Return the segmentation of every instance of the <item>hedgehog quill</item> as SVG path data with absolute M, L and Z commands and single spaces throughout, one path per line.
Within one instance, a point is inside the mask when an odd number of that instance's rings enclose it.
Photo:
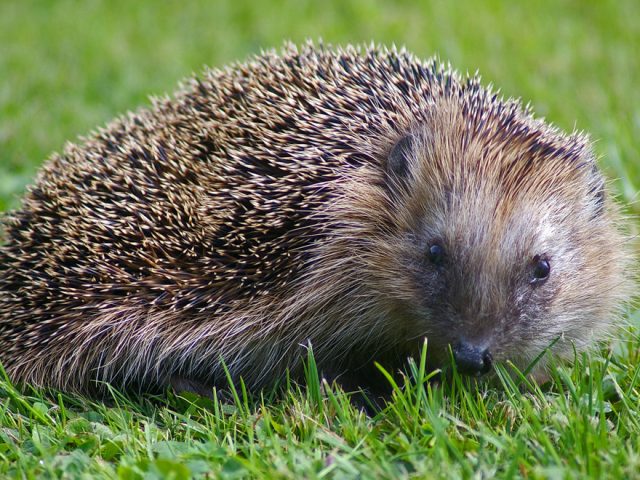
M 588 137 L 579 133 L 565 134 L 535 117 L 516 100 L 504 100 L 474 78 L 463 78 L 435 60 L 421 61 L 405 51 L 372 46 L 337 48 L 311 44 L 263 54 L 221 70 L 209 70 L 185 82 L 176 94 L 114 121 L 47 160 L 19 208 L 5 217 L 0 258 L 0 360 L 13 381 L 91 394 L 105 382 L 126 390 L 157 391 L 169 387 L 205 392 L 227 384 L 221 358 L 234 379 L 242 378 L 252 390 L 269 386 L 288 372 L 300 379 L 306 344 L 312 343 L 319 369 L 347 384 L 365 387 L 375 379 L 374 361 L 396 370 L 428 339 L 430 366 L 446 364 L 451 349 L 459 369 L 472 375 L 488 374 L 496 362 L 511 361 L 523 369 L 549 345 L 562 358 L 589 347 L 613 328 L 631 289 L 626 233 L 620 229 L 621 215 L 596 164 Z

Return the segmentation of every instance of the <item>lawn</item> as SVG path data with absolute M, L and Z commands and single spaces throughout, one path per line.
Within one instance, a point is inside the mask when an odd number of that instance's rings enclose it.
M 289 40 L 319 39 L 336 44 L 371 42 L 404 45 L 421 57 L 438 56 L 463 72 L 480 71 L 485 83 L 493 83 L 506 95 L 520 97 L 540 115 L 565 130 L 582 129 L 592 134 L 601 163 L 629 215 L 638 215 L 640 112 L 640 4 L 636 0 L 505 2 L 393 2 L 328 0 L 312 3 L 290 0 L 214 2 L 202 0 L 190 2 L 30 0 L 0 3 L 0 212 L 18 205 L 21 193 L 49 154 L 124 111 L 148 104 L 148 96 L 172 92 L 180 79 L 207 66 L 220 66 Z M 575 364 L 555 367 L 551 384 L 542 388 L 505 381 L 498 387 L 474 386 L 459 378 L 438 387 L 430 384 L 418 358 L 413 377 L 383 412 L 370 417 L 351 406 L 345 393 L 321 386 L 310 367 L 307 390 L 292 386 L 276 400 L 269 392 L 254 397 L 241 391 L 225 401 L 171 395 L 128 399 L 116 393 L 106 403 L 52 392 L 20 392 L 0 377 L 0 477 L 35 478 L 184 478 L 188 476 L 238 478 L 352 478 L 493 478 L 640 478 L 640 315 L 634 307 L 615 347 L 577 358 Z M 636 234 L 640 224 L 634 218 L 627 226 Z

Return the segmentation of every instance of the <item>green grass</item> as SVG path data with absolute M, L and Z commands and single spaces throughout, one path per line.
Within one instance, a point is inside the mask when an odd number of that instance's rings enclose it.
M 640 360 L 637 337 L 626 346 L 633 349 L 624 362 L 609 355 L 579 358 L 572 367 L 560 366 L 552 369 L 552 384 L 544 389 L 523 381 L 516 383 L 506 369 L 501 369 L 502 387 L 473 386 L 468 380 L 455 375 L 451 381 L 439 386 L 432 385 L 424 368 L 425 350 L 403 385 L 395 385 L 392 402 L 375 417 L 369 417 L 351 405 L 348 395 L 336 388 L 321 384 L 314 369 L 309 369 L 306 389 L 290 386 L 282 398 L 248 397 L 245 392 L 233 392 L 231 401 L 224 402 L 192 396 L 167 396 L 131 399 L 115 394 L 108 404 L 60 394 L 46 397 L 39 391 L 26 396 L 15 390 L 6 379 L 0 386 L 4 404 L 0 416 L 0 475 L 36 478 L 40 476 L 73 478 L 100 474 L 112 478 L 186 478 L 190 475 L 233 478 L 353 478 L 471 478 L 516 478 L 632 478 L 640 471 L 640 419 L 637 412 L 640 399 L 640 376 L 634 366 Z
M 601 162 L 630 213 L 638 213 L 640 114 L 640 27 L 640 5 L 636 0 L 507 2 L 423 2 L 329 1 L 309 3 L 294 0 L 194 2 L 30 0 L 0 3 L 0 211 L 17 205 L 21 193 L 49 153 L 122 112 L 148 103 L 147 95 L 171 92 L 180 79 L 206 65 L 219 66 L 290 39 L 299 42 L 308 37 L 334 43 L 375 42 L 403 44 L 423 58 L 436 54 L 462 71 L 479 71 L 506 94 L 531 102 L 536 112 L 562 128 L 587 130 L 593 135 Z M 352 407 L 344 393 L 328 388 L 323 394 L 312 368 L 307 391 L 292 386 L 281 399 L 245 398 L 241 391 L 235 401 L 221 402 L 171 396 L 123 398 L 101 403 L 67 395 L 39 392 L 19 393 L 7 380 L 0 380 L 0 476 L 24 478 L 59 477 L 183 478 L 189 473 L 197 476 L 309 478 L 321 477 L 512 478 L 630 478 L 640 473 L 640 337 L 636 328 L 640 315 L 631 311 L 629 328 L 621 347 L 579 358 L 574 366 L 559 366 L 549 387 L 523 389 L 509 383 L 497 388 L 468 388 L 460 378 L 438 388 L 422 382 L 426 374 L 419 371 L 382 414 L 369 418 Z M 638 232 L 635 219 L 629 229 Z

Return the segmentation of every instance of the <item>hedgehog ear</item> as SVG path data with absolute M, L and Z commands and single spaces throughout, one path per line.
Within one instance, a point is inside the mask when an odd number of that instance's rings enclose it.
M 410 160 L 413 148 L 414 142 L 412 135 L 406 135 L 399 140 L 393 147 L 388 155 L 386 167 L 388 173 L 399 179 L 404 179 L 408 175 Z
M 590 194 L 594 200 L 594 217 L 602 215 L 604 211 L 605 203 L 605 198 L 606 194 L 605 189 L 605 181 L 599 169 L 595 163 L 594 163 L 591 170 L 592 176 L 592 186 L 590 190 Z

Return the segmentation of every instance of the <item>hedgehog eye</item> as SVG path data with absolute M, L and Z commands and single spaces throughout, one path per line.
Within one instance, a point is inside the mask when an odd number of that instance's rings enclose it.
M 551 266 L 549 261 L 547 258 L 537 255 L 533 259 L 533 278 L 531 283 L 539 283 L 547 280 L 550 274 L 551 270 Z
M 387 160 L 387 170 L 394 175 L 401 178 L 407 175 L 409 168 L 409 160 L 411 153 L 413 142 L 411 135 L 407 135 L 399 140 L 392 149 Z
M 444 262 L 445 254 L 444 249 L 441 245 L 433 243 L 429 248 L 428 255 L 429 261 L 433 264 L 437 266 L 441 266 Z

